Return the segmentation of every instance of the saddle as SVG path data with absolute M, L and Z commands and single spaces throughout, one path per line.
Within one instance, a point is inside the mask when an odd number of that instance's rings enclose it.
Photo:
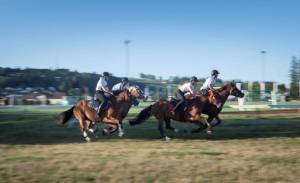
M 178 107 L 175 112 L 178 113 L 179 113 L 181 121 L 182 120 L 184 120 L 185 116 L 185 109 L 184 111 L 186 104 L 186 102 L 185 102 L 179 106 Z M 175 108 L 176 104 L 181 100 L 172 97 L 172 98 L 169 99 L 169 103 L 168 107 L 169 111 L 171 111 Z
M 91 99 L 93 100 L 88 100 L 88 106 L 93 109 L 97 111 L 98 107 L 100 103 L 98 101 Z
M 88 106 L 92 109 L 96 110 L 97 112 L 99 105 L 100 107 L 101 102 L 99 101 L 98 101 L 91 99 L 92 100 L 88 100 Z M 111 104 L 110 99 L 104 107 L 104 110 L 106 110 Z

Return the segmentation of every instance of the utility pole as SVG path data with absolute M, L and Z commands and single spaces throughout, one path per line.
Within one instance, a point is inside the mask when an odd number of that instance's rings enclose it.
M 133 41 L 129 40 L 125 40 L 124 42 L 125 48 L 125 75 L 128 77 L 130 77 L 130 49 L 129 44 Z
M 265 74 L 265 55 L 267 52 L 263 50 L 261 51 L 260 52 L 261 56 L 262 72 L 261 80 L 260 85 L 260 99 L 265 100 L 265 79 L 266 81 Z
M 261 57 L 262 71 L 261 76 L 262 78 L 261 79 L 263 83 L 266 79 L 265 76 L 266 69 L 265 71 L 266 67 L 265 69 L 266 62 L 265 64 L 266 60 L 265 62 L 265 56 L 267 52 L 265 50 L 261 50 L 263 51 L 260 51 Z

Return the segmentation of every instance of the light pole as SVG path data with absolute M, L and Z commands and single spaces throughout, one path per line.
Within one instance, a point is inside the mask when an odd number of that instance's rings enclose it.
M 130 49 L 129 44 L 133 41 L 129 40 L 125 40 L 124 42 L 125 48 L 125 74 L 128 78 L 130 75 Z
M 265 98 L 265 55 L 267 52 L 263 50 L 261 51 L 260 52 L 261 56 L 262 72 L 261 80 L 260 85 L 260 97 L 263 101 Z
M 265 77 L 265 63 L 266 65 L 265 60 L 265 56 L 267 52 L 265 50 L 261 50 L 263 51 L 260 51 L 261 57 L 262 71 L 261 75 L 262 73 L 261 78 L 262 76 L 261 80 L 262 78 L 262 82 L 264 82 L 266 78 Z

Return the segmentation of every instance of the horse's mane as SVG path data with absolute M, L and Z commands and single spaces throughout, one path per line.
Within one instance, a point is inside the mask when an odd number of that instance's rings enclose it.
M 223 85 L 220 89 L 219 87 L 218 91 L 223 91 L 227 89 L 227 88 L 235 85 L 233 82 L 227 82 L 229 83 L 225 83 L 225 85 Z

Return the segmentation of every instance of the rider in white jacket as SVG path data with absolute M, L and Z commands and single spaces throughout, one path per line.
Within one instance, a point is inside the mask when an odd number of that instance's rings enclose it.
M 105 93 L 112 94 L 109 90 L 107 86 L 107 82 L 109 78 L 110 74 L 107 72 L 103 72 L 103 73 L 100 77 L 96 87 L 95 100 L 97 100 L 101 102 L 97 110 L 98 114 L 102 111 L 107 104 L 108 100 L 108 98 L 105 94 Z
M 181 100 L 176 104 L 176 105 L 171 112 L 174 116 L 176 110 L 179 106 L 185 102 L 185 94 L 187 94 L 188 93 L 193 95 L 195 92 L 195 86 L 198 81 L 197 77 L 193 76 L 190 81 L 190 82 L 184 84 L 178 88 L 176 95 L 177 99 Z

